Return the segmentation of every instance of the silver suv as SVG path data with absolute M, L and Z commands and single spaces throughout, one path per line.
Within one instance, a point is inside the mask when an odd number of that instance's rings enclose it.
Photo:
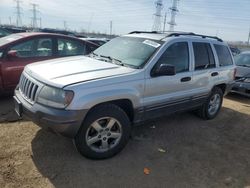
M 197 110 L 199 115 L 205 119 L 214 119 L 221 108 L 223 97 L 231 88 L 235 74 L 235 65 L 228 45 L 218 38 L 190 33 L 168 33 L 144 32 L 133 32 L 127 35 L 113 39 L 96 50 L 88 56 L 78 56 L 46 61 L 26 66 L 15 92 L 15 109 L 20 116 L 25 115 L 41 127 L 47 127 L 63 135 L 73 138 L 78 151 L 85 157 L 97 159 L 108 158 L 120 152 L 128 142 L 132 125 L 167 114 L 185 110 Z

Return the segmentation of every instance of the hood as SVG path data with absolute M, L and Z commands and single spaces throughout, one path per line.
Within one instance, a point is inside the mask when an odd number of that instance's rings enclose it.
M 89 81 L 92 80 L 99 79 L 116 76 L 118 75 L 127 74 L 135 71 L 135 69 L 130 68 L 98 60 L 84 56 L 74 56 L 76 57 L 71 57 L 55 59 L 31 64 L 25 67 L 25 72 L 29 75 L 38 80 L 44 83 L 58 87 L 64 87 L 64 86 L 76 83 Z
M 246 77 L 247 74 L 249 77 L 250 73 L 250 67 L 237 66 L 236 77 Z

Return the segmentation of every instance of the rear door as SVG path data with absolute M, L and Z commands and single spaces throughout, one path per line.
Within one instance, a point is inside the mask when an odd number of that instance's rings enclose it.
M 8 90 L 9 89 L 14 89 L 17 84 L 18 84 L 20 76 L 23 70 L 25 65 L 39 61 L 45 60 L 53 58 L 53 42 L 52 38 L 48 37 L 43 37 L 39 38 L 31 39 L 17 43 L 11 46 L 7 49 L 3 59 L 2 62 L 2 75 L 4 88 Z M 17 55 L 13 56 L 8 56 L 8 52 L 10 52 L 11 51 L 15 51 Z
M 193 57 L 194 61 L 193 74 L 194 94 L 195 95 L 202 98 L 203 97 L 207 97 L 209 94 L 214 84 L 219 78 L 219 73 L 217 69 L 216 70 L 216 65 L 214 56 L 211 44 L 207 42 L 199 42 L 194 41 L 196 42 L 192 42 Z
M 218 44 L 213 44 L 215 51 L 217 55 L 216 58 L 217 56 L 218 65 L 219 65 L 218 69 L 220 73 L 216 84 L 223 84 L 225 83 L 232 84 L 234 79 L 235 73 L 235 67 L 232 55 L 231 56 L 230 50 L 227 45 L 220 43 L 216 43 Z

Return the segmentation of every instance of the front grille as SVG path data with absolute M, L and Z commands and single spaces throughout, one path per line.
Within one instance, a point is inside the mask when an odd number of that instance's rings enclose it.
M 30 80 L 23 74 L 22 74 L 20 79 L 19 86 L 19 91 L 20 91 L 22 96 L 28 101 L 32 103 L 35 101 L 36 96 L 39 86 Z

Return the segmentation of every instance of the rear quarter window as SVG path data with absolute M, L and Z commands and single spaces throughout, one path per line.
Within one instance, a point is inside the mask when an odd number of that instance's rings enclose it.
M 229 50 L 227 46 L 214 44 L 215 49 L 217 54 L 220 66 L 225 66 L 232 65 L 233 63 L 233 61 Z

